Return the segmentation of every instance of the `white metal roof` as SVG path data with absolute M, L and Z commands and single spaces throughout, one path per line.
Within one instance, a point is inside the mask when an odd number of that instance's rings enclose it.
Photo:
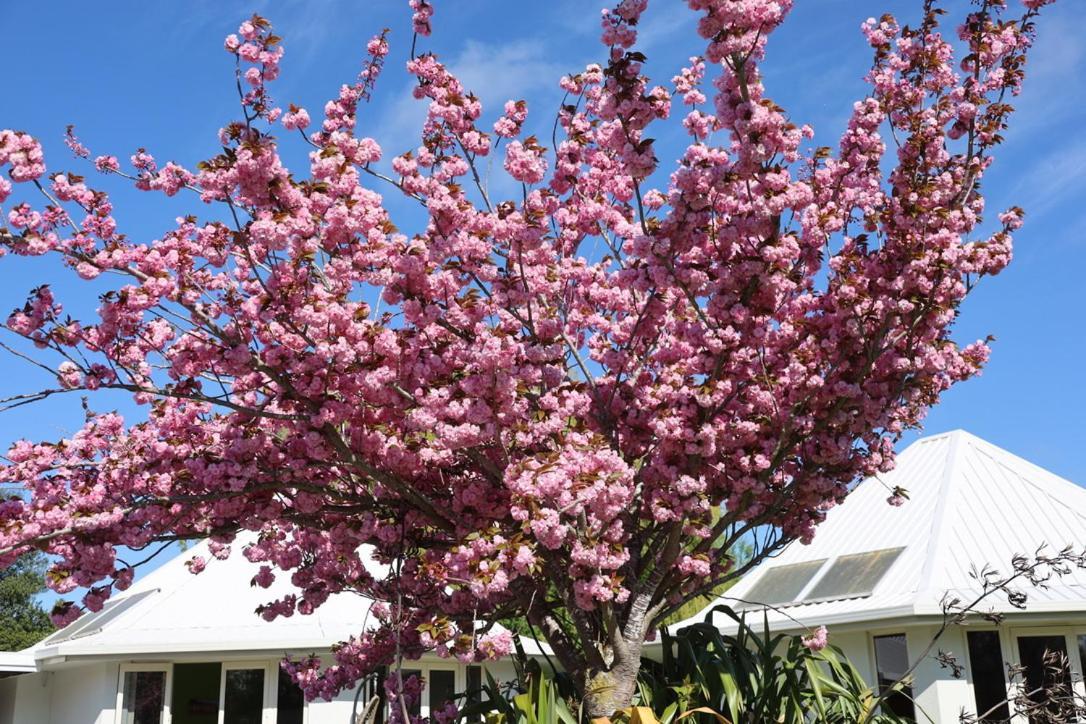
M 225 561 L 212 558 L 205 541 L 182 553 L 136 582 L 129 590 L 112 598 L 99 614 L 87 614 L 32 648 L 38 661 L 55 657 L 135 655 L 213 651 L 298 650 L 327 651 L 330 645 L 362 632 L 367 623 L 371 601 L 353 594 L 334 595 L 311 615 L 298 614 L 268 622 L 255 613 L 257 607 L 293 590 L 288 575 L 281 574 L 268 590 L 248 585 L 259 568 L 236 552 Z M 195 576 L 184 565 L 196 554 L 209 560 L 205 570 Z
M 8 674 L 13 673 L 24 673 L 36 671 L 34 656 L 26 650 L 23 651 L 6 651 L 0 652 L 0 673 Z
M 376 625 L 368 616 L 373 601 L 351 593 L 334 594 L 311 615 L 298 614 L 268 622 L 255 613 L 257 607 L 296 590 L 282 572 L 268 590 L 248 585 L 259 567 L 245 559 L 239 552 L 244 539 L 234 542 L 235 553 L 224 561 L 212 558 L 205 541 L 178 555 L 136 582 L 129 590 L 112 598 L 98 614 L 87 614 L 25 652 L 41 666 L 78 657 L 149 657 L 175 654 L 188 655 L 209 652 L 328 652 L 333 645 Z M 195 555 L 209 561 L 202 572 L 194 576 L 185 564 Z M 529 655 L 549 654 L 549 649 L 525 638 L 522 645 Z M 366 564 L 375 576 L 385 575 L 388 568 L 370 560 Z
M 839 556 L 900 547 L 904 549 L 869 596 L 779 605 L 780 611 L 767 611 L 770 626 L 778 630 L 942 614 L 942 597 L 950 591 L 961 598 L 980 589 L 969 571 L 986 565 L 1006 573 L 1015 554 L 1031 555 L 1044 543 L 1051 554 L 1071 544 L 1080 552 L 1086 547 L 1086 490 L 967 432 L 960 430 L 919 439 L 899 454 L 895 471 L 862 481 L 841 505 L 831 510 L 810 545 L 790 544 L 780 555 L 761 564 L 716 602 L 736 606 L 767 571 L 782 565 L 828 559 L 807 587 L 808 591 Z M 1078 570 L 1050 582 L 1049 588 L 1019 587 L 1028 597 L 1026 612 L 1051 613 L 1086 611 L 1086 571 Z M 985 600 L 982 608 L 1016 612 L 998 592 Z M 907 490 L 910 499 L 898 508 L 886 501 L 895 485 Z M 702 613 L 675 627 L 702 620 Z M 761 610 L 754 617 L 761 622 Z

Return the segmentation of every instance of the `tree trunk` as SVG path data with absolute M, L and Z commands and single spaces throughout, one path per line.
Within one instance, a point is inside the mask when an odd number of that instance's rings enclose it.
M 583 681 L 583 699 L 585 711 L 589 718 L 609 717 L 616 711 L 627 708 L 632 704 L 637 685 L 637 679 L 640 668 L 641 643 L 632 645 L 628 643 L 621 655 L 616 655 L 608 669 L 587 669 Z

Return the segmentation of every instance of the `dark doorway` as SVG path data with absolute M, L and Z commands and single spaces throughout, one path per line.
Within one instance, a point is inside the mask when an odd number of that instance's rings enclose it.
M 998 631 L 988 630 L 986 631 L 969 631 L 967 635 L 969 658 L 976 710 L 980 721 L 987 722 L 1006 722 L 1011 718 L 1007 702 L 1008 692 L 1004 671 L 1005 666 Z
M 175 664 L 171 703 L 171 719 L 174 724 L 217 724 L 221 678 L 221 664 L 216 662 L 209 663 Z
M 286 672 L 280 669 L 278 677 L 277 715 L 276 724 L 302 724 L 304 717 L 304 696 L 302 690 Z
M 261 724 L 263 713 L 265 672 L 263 668 L 231 668 L 226 671 L 224 679 L 223 705 L 224 713 L 224 724 Z
M 1038 636 L 1018 636 L 1018 643 L 1020 662 L 1024 670 L 1023 679 L 1025 690 L 1030 701 L 1045 708 L 1050 714 L 1058 716 L 1070 693 L 1071 679 L 1068 663 L 1065 637 L 1061 635 L 1042 635 Z M 1052 720 L 1039 713 L 1029 716 L 1031 724 Z

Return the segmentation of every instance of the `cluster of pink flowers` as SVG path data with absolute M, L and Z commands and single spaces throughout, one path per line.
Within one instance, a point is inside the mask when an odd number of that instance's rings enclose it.
M 9 173 L 11 180 L 17 183 L 32 181 L 44 175 L 45 171 L 44 157 L 40 144 L 33 138 L 27 134 L 9 130 L 0 130 L 0 168 L 10 164 Z M 0 202 L 6 200 L 11 192 L 11 183 L 0 176 Z
M 518 136 L 527 118 L 527 105 L 525 101 L 520 101 L 507 101 L 505 105 L 503 116 L 494 124 L 493 129 L 496 135 L 507 138 Z
M 504 167 L 511 177 L 525 184 L 536 184 L 544 179 L 547 168 L 544 148 L 532 143 L 525 144 L 520 141 L 513 141 L 507 146 Z
M 741 58 L 760 59 L 764 53 L 766 39 L 777 26 L 782 22 L 792 6 L 792 0 L 686 0 L 691 9 L 704 13 L 698 25 L 699 35 L 710 41 L 704 55 L 710 62 L 717 63 L 728 60 L 732 62 Z
M 641 16 L 647 8 L 649 0 L 621 0 L 614 9 L 603 9 L 601 23 L 603 31 L 601 38 L 602 44 L 614 47 L 612 51 L 620 54 L 622 50 L 630 48 L 636 43 L 637 36 L 636 27 Z
M 412 20 L 414 32 L 421 36 L 429 36 L 432 31 L 431 20 L 434 13 L 433 3 L 428 0 L 409 0 L 409 4 L 413 12 Z
M 290 110 L 282 116 L 281 121 L 285 129 L 292 130 L 303 130 L 310 125 L 310 117 L 307 111 L 303 108 L 299 108 L 291 106 Z
M 802 645 L 814 652 L 823 650 L 828 644 L 828 629 L 824 626 L 820 626 L 809 635 L 801 637 Z
M 28 497 L 0 503 L 0 566 L 33 547 L 55 556 L 49 584 L 60 593 L 87 588 L 81 607 L 94 610 L 135 575 L 115 552 L 181 536 L 211 538 L 211 559 L 241 554 L 258 566 L 254 586 L 288 578 L 294 589 L 259 609 L 266 619 L 313 612 L 344 591 L 375 599 L 375 627 L 337 646 L 331 667 L 313 658 L 285 664 L 309 695 L 329 698 L 380 667 L 430 651 L 469 662 L 508 654 L 509 632 L 476 626 L 510 615 L 526 615 L 569 670 L 587 667 L 585 642 L 607 640 L 608 657 L 635 657 L 657 621 L 690 597 L 737 575 L 725 541 L 736 532 L 771 525 L 786 539 L 807 539 L 857 477 L 892 469 L 894 444 L 950 386 L 977 373 L 989 355 L 985 342 L 959 346 L 950 336 L 958 308 L 976 281 L 1004 269 L 1024 212 L 1009 208 L 990 232 L 978 235 L 985 203 L 979 191 L 1020 86 L 1038 1 L 1028 2 L 1024 22 L 1011 20 L 1001 2 L 966 17 L 957 35 L 969 49 L 963 70 L 932 9 L 908 28 L 885 16 L 862 26 L 874 54 L 867 97 L 854 104 L 845 132 L 833 147 L 809 144 L 814 133 L 772 102 L 759 69 L 767 38 L 787 15 L 788 0 L 690 0 L 703 42 L 669 89 L 650 83 L 635 42 L 645 0 L 624 0 L 603 15 L 605 59 L 559 81 L 571 100 L 558 110 L 553 149 L 524 134 L 528 106 L 513 100 L 492 115 L 436 56 L 419 52 L 405 65 L 428 112 L 417 148 L 391 150 L 391 176 L 376 169 L 383 149 L 355 132 L 360 103 L 369 99 L 391 49 L 384 32 L 370 40 L 363 72 L 326 104 L 315 130 L 306 109 L 273 107 L 266 87 L 279 75 L 283 49 L 267 21 L 256 15 L 225 41 L 241 81 L 241 118 L 221 127 L 217 154 L 188 169 L 138 149 L 125 172 L 114 155 L 88 159 L 113 182 L 202 200 L 206 212 L 170 220 L 151 244 L 120 232 L 108 192 L 69 171 L 46 177 L 41 145 L 25 132 L 0 130 L 0 246 L 6 254 L 56 256 L 81 279 L 117 280 L 90 318 L 69 320 L 47 286 L 7 318 L 7 328 L 61 358 L 52 394 L 110 389 L 129 393 L 147 413 L 137 422 L 91 411 L 80 430 L 60 441 L 15 443 L 0 471 L 0 482 L 23 486 Z M 668 175 L 659 174 L 653 129 L 668 121 L 675 103 L 690 141 Z M 504 143 L 504 172 L 524 186 L 509 199 L 493 196 L 480 162 Z M 286 167 L 275 130 L 310 146 L 308 176 Z M 401 195 L 422 211 L 422 222 L 401 231 L 381 193 Z M 433 5 L 411 0 L 416 33 L 430 34 Z M 60 604 L 57 621 L 73 620 L 81 605 Z M 822 628 L 803 640 L 812 650 L 826 646 Z M 886 128 L 900 141 L 896 158 L 887 158 Z M 69 146 L 81 160 L 92 154 L 69 132 Z M 193 574 L 215 562 L 193 557 Z
M 240 25 L 237 34 L 231 34 L 224 40 L 224 48 L 237 57 L 239 79 L 249 86 L 249 90 L 242 95 L 242 104 L 247 107 L 246 114 L 247 121 L 259 116 L 274 122 L 282 110 L 273 107 L 265 84 L 278 78 L 284 50 L 279 38 L 271 33 L 271 24 L 264 18 L 255 14 Z M 243 63 L 248 66 L 243 69 Z
M 386 698 L 388 705 L 390 724 L 421 724 L 421 717 L 411 717 L 410 721 L 405 721 L 403 712 L 409 712 L 413 709 L 418 708 L 425 685 L 424 681 L 420 676 L 413 674 L 405 678 L 401 672 L 392 672 L 384 683 Z

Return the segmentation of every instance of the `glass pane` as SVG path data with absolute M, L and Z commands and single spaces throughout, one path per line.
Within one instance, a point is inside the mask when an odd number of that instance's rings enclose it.
M 174 664 L 171 703 L 171 724 L 217 724 L 222 667 L 220 663 L 198 663 L 194 664 Z
M 1026 695 L 1031 701 L 1044 706 L 1048 713 L 1041 712 L 1028 718 L 1031 724 L 1053 721 L 1060 721 L 1061 709 L 1070 703 L 1071 689 L 1071 681 L 1067 655 L 1065 638 L 1061 635 L 1049 635 L 1045 636 L 1018 636 L 1018 643 L 1020 662 L 1024 670 L 1024 683 Z
M 365 679 L 363 683 L 363 697 L 367 703 L 375 697 L 380 700 L 381 706 L 378 711 L 377 718 L 378 724 L 383 724 L 385 711 L 386 693 L 385 684 L 389 676 L 389 672 L 387 667 L 381 666 L 375 672 Z
M 224 714 L 223 724 L 261 724 L 263 710 L 264 676 L 264 669 L 227 669 L 223 704 Z
M 1079 653 L 1081 670 L 1086 677 L 1086 635 L 1079 635 L 1077 640 L 1078 644 Z
M 151 594 L 156 593 L 159 589 L 154 589 L 149 591 L 133 594 L 123 598 L 107 601 L 97 613 L 86 613 L 73 623 L 50 636 L 47 642 L 55 643 L 93 634 L 100 632 L 105 625 L 118 617 Z
M 805 600 L 858 597 L 870 595 L 879 582 L 896 560 L 902 549 L 896 548 L 839 557 L 808 594 Z
M 123 724 L 161 724 L 164 706 L 166 671 L 131 671 L 125 673 L 122 696 L 123 705 L 122 720 Z
M 430 714 L 440 711 L 447 702 L 454 701 L 456 696 L 455 685 L 455 672 L 448 670 L 439 670 L 435 669 L 430 671 L 428 684 L 429 694 Z
M 421 670 L 411 669 L 402 669 L 401 674 L 405 691 L 410 691 L 410 680 L 413 678 L 422 680 L 422 674 Z M 413 698 L 408 704 L 408 714 L 412 716 L 421 716 L 421 698 Z
M 768 569 L 743 597 L 747 606 L 762 604 L 773 605 L 792 602 L 809 582 L 825 562 L 825 559 L 815 561 L 779 566 Z
M 1004 672 L 1004 663 L 998 631 L 969 631 L 967 635 L 969 658 L 976 710 L 979 721 L 990 722 L 1004 722 L 1011 718 L 1007 701 L 1008 692 Z
M 906 636 L 902 634 L 874 637 L 875 654 L 879 689 L 880 695 L 908 671 L 909 665 Z M 916 718 L 911 687 L 906 686 L 885 699 L 881 706 L 884 710 L 911 719 Z
M 278 691 L 276 724 L 302 724 L 304 709 L 304 696 L 301 689 L 287 673 L 280 669 L 278 679 Z
M 470 665 L 466 667 L 467 688 L 467 692 L 466 702 L 469 706 L 480 702 L 482 697 L 482 666 Z M 469 722 L 478 722 L 482 721 L 481 715 L 475 714 L 469 718 Z

